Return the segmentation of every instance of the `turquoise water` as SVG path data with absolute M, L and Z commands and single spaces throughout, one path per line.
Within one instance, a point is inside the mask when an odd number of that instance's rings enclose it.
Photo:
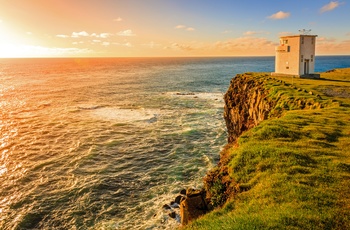
M 236 73 L 258 71 L 273 72 L 274 57 L 248 58 L 127 58 L 105 59 L 0 59 L 0 229 L 172 229 L 179 224 L 162 210 L 162 205 L 174 199 L 179 190 L 185 187 L 201 187 L 204 174 L 218 162 L 220 149 L 226 144 L 226 135 L 223 117 L 223 96 L 232 78 Z M 322 71 L 338 67 L 350 67 L 350 57 L 321 57 L 316 59 L 316 71 Z

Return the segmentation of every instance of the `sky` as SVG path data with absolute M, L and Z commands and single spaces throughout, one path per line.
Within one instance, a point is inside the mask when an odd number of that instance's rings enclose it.
M 316 55 L 350 55 L 350 4 L 347 0 L 339 1 L 317 0 L 187 0 L 0 0 L 0 57 L 163 57 L 230 56 L 273 56 L 280 36 L 300 34 L 299 30 L 311 30 L 310 34 L 318 35 L 316 45 Z

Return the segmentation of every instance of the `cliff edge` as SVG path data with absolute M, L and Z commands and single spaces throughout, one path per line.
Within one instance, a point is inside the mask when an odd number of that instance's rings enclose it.
M 220 162 L 207 175 L 204 180 L 206 199 L 215 210 L 190 223 L 184 228 L 191 229 L 283 229 L 287 228 L 300 229 L 350 229 L 350 223 L 350 154 L 350 97 L 350 69 L 340 69 L 321 74 L 321 79 L 297 79 L 253 73 L 240 74 L 232 79 L 225 97 L 225 107 L 224 116 L 228 133 L 228 144 L 220 154 Z

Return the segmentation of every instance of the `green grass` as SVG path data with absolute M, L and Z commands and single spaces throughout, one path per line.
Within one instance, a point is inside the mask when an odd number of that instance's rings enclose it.
M 228 174 L 224 177 L 230 179 L 231 186 L 235 188 L 235 192 L 223 206 L 184 227 L 186 229 L 350 229 L 350 98 L 343 96 L 350 91 L 350 69 L 343 69 L 328 73 L 322 74 L 320 80 L 279 77 L 266 81 L 266 86 L 270 91 L 270 96 L 281 102 L 282 114 L 279 118 L 273 118 L 264 121 L 254 128 L 241 135 L 236 146 L 232 145 L 226 148 L 222 154 L 227 160 L 220 167 L 227 167 Z M 332 96 L 324 93 L 341 86 L 343 92 L 337 96 Z M 301 99 L 311 104 L 306 108 L 293 110 Z M 282 105 L 287 101 L 293 105 Z M 220 184 L 216 184 L 217 188 L 221 190 Z M 309 91 L 313 92 L 312 96 Z

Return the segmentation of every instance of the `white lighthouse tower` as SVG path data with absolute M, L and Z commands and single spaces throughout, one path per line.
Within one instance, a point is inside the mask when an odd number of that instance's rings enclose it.
M 319 74 L 314 74 L 315 64 L 315 47 L 316 39 L 317 35 L 308 35 L 310 31 L 301 30 L 302 34 L 289 36 L 284 36 L 280 37 L 280 44 L 276 47 L 275 66 L 275 73 L 272 75 L 289 75 L 303 77 L 310 77 L 319 78 Z

